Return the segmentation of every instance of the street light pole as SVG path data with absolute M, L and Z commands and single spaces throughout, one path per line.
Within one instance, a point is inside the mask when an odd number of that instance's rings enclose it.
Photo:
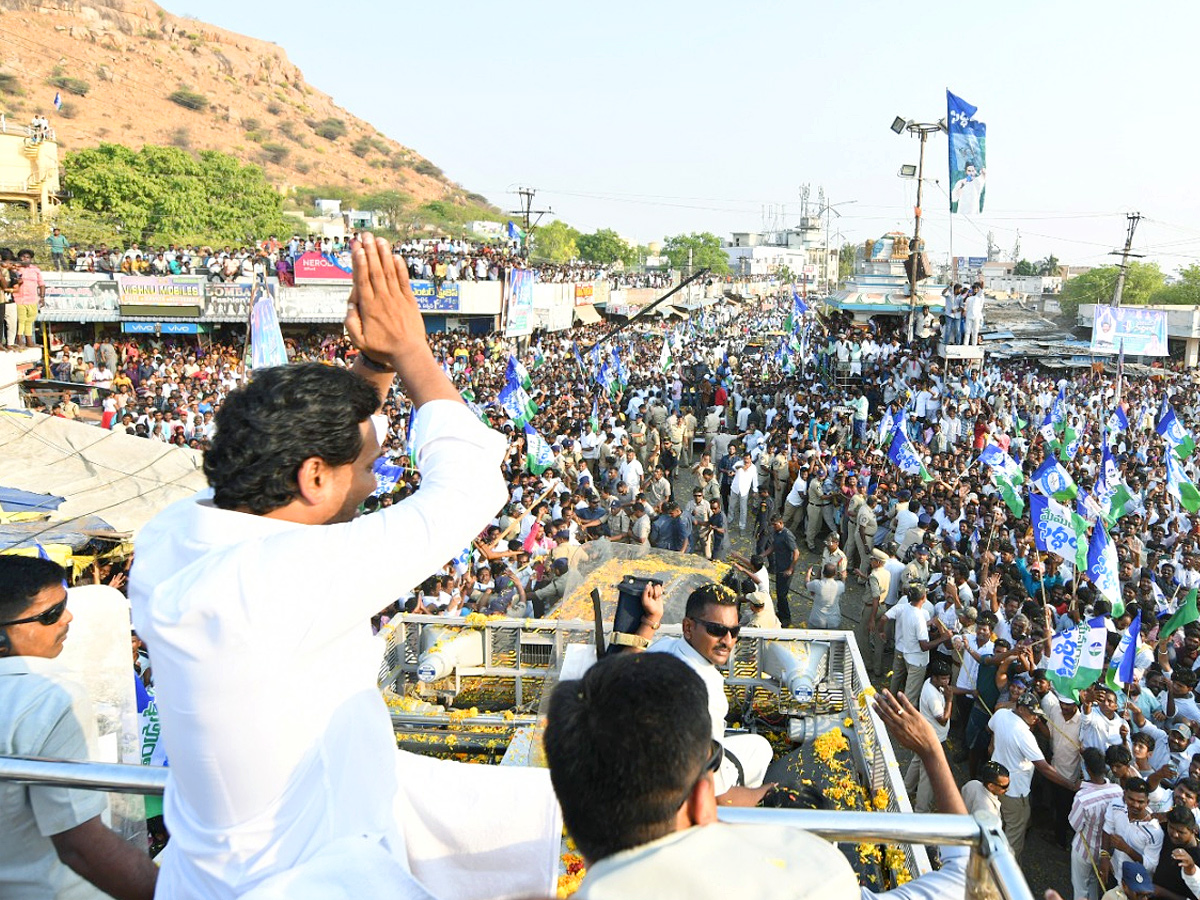
M 920 123 L 896 117 L 891 127 L 894 132 L 899 134 L 905 131 L 918 136 L 920 140 L 920 146 L 917 176 L 917 194 L 914 212 L 914 231 L 909 256 L 909 309 L 907 335 L 909 344 L 914 340 L 917 303 L 918 264 L 920 257 L 920 230 L 922 213 L 923 177 L 923 165 L 926 140 L 929 134 L 947 130 L 944 121 L 933 123 Z

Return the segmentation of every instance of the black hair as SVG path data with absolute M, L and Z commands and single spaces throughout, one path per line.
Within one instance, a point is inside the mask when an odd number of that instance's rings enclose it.
M 1190 668 L 1180 666 L 1171 674 L 1171 680 L 1175 682 L 1183 685 L 1191 689 L 1196 687 L 1198 679 L 1196 671 Z
M 1127 766 L 1131 764 L 1132 760 L 1132 755 L 1129 749 L 1123 745 L 1114 745 L 1109 747 L 1104 751 L 1105 761 L 1109 768 L 1113 768 L 1117 766 Z
M 562 809 L 564 824 L 584 856 L 593 863 L 619 852 L 654 840 L 674 831 L 674 816 L 695 784 L 710 748 L 712 735 L 707 692 L 699 676 L 684 662 L 664 652 L 609 656 L 590 668 L 581 680 L 561 682 L 550 698 L 544 742 L 552 783 Z
M 694 619 L 700 616 L 711 605 L 723 605 L 736 607 L 737 597 L 733 590 L 715 582 L 708 582 L 697 587 L 689 594 L 685 608 L 685 617 Z
M 948 660 L 940 658 L 935 658 L 930 663 L 927 672 L 929 677 L 949 676 L 951 673 L 951 665 Z
M 1000 777 L 1009 777 L 1010 773 L 1007 767 L 998 762 L 990 760 L 981 764 L 979 771 L 979 780 L 984 784 L 998 784 Z
M 66 580 L 66 573 L 63 567 L 50 560 L 38 557 L 4 554 L 0 556 L 0 623 L 21 618 L 33 603 L 38 593 L 47 588 L 59 585 Z
M 1200 830 L 1192 812 L 1189 808 L 1177 805 L 1168 810 L 1165 821 L 1165 825 L 1174 825 L 1186 827 L 1194 833 Z
M 260 516 L 279 508 L 299 497 L 298 472 L 305 460 L 316 457 L 333 466 L 349 464 L 357 458 L 364 444 L 360 425 L 375 412 L 380 400 L 372 385 L 347 371 L 319 363 L 308 363 L 264 369 L 248 385 L 230 393 L 215 417 L 216 433 L 203 461 L 204 472 L 214 491 L 214 502 L 219 508 L 245 510 Z
M 1081 753 L 1082 762 L 1089 776 L 1096 778 L 1104 775 L 1106 768 L 1105 753 L 1098 748 L 1094 747 L 1086 747 Z
M 1186 776 L 1177 780 L 1174 785 L 1175 788 L 1183 787 L 1198 797 L 1200 797 L 1200 780 L 1190 776 Z
M 1123 789 L 1130 792 L 1149 795 L 1150 791 L 1149 784 L 1145 779 L 1138 777 L 1132 777 L 1126 779 L 1123 783 Z

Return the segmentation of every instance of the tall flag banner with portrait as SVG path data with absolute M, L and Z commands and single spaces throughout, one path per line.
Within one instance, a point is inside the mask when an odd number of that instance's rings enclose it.
M 549 468 L 555 464 L 555 457 L 552 449 L 541 435 L 531 426 L 531 425 L 525 424 L 524 430 L 526 438 L 527 464 L 531 473 L 535 475 L 541 475 Z
M 933 480 L 922 461 L 914 445 L 901 431 L 897 430 L 894 434 L 888 453 L 888 459 L 907 475 L 919 475 L 923 482 L 929 482 Z
M 1077 486 L 1065 468 L 1053 456 L 1048 456 L 1033 474 L 1030 482 L 1046 495 L 1052 497 L 1061 502 L 1065 502 L 1075 498 L 1078 492 Z
M 257 297 L 251 309 L 251 368 L 258 369 L 288 364 L 287 353 L 282 334 L 280 324 L 271 293 L 260 287 L 256 289 Z
M 1051 641 L 1051 652 L 1046 668 L 1047 679 L 1060 695 L 1077 700 L 1080 690 L 1089 687 L 1097 681 L 1102 674 L 1107 640 L 1106 620 L 1102 616 L 1080 623 L 1070 630 L 1055 634 Z
M 671 368 L 673 361 L 670 343 L 667 336 L 664 334 L 659 360 L 659 366 L 660 372 L 666 372 Z
M 532 269 L 510 268 L 506 273 L 503 290 L 504 333 L 505 337 L 517 337 L 531 335 L 534 329 L 533 290 L 537 273 Z
M 1115 606 L 1122 599 L 1119 578 L 1118 558 L 1115 545 L 1100 521 L 1096 522 L 1089 544 L 1087 559 L 1087 568 L 1088 576 L 1102 597 L 1114 604 L 1114 615 L 1118 615 Z
M 1036 493 L 1030 493 L 1030 510 L 1034 541 L 1037 549 L 1043 552 L 1053 552 L 1066 559 L 1073 561 L 1076 557 L 1078 537 L 1076 533 L 1071 509 L 1055 500 Z
M 949 154 L 950 212 L 975 215 L 983 212 L 986 189 L 986 125 L 974 118 L 977 108 L 947 90 L 947 122 Z
M 1195 441 L 1183 426 L 1170 404 L 1164 400 L 1163 407 L 1155 430 L 1173 450 L 1180 460 L 1185 459 L 1195 450 Z

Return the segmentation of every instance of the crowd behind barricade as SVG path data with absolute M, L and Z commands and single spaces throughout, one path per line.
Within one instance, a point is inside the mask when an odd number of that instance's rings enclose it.
M 857 325 L 840 315 L 796 317 L 772 300 L 670 326 L 636 324 L 613 337 L 609 322 L 517 342 L 451 332 L 430 337 L 436 356 L 482 418 L 509 438 L 503 467 L 510 499 L 474 545 L 380 615 L 377 626 L 400 610 L 459 616 L 473 611 L 522 617 L 552 610 L 578 547 L 604 537 L 730 561 L 746 624 L 853 628 L 870 673 L 907 695 L 967 770 L 963 792 L 968 808 L 997 811 L 1019 857 L 1035 809 L 1050 826 L 1048 840 L 1071 846 L 1073 896 L 1097 898 L 1111 883 L 1153 881 L 1167 896 L 1196 897 L 1200 780 L 1200 710 L 1194 694 L 1200 662 L 1200 504 L 1192 444 L 1200 403 L 1195 376 L 1170 372 L 1122 379 L 1088 369 L 1071 379 L 1030 362 L 989 362 L 970 370 L 934 356 L 935 334 L 908 345 L 898 322 Z M 219 403 L 245 378 L 240 347 L 219 344 L 204 348 L 128 340 L 64 350 L 54 377 L 113 389 L 105 423 L 145 437 L 204 448 Z M 368 514 L 419 490 L 418 449 L 409 445 L 410 402 L 395 386 L 382 407 L 389 424 Z M 356 353 L 341 336 L 316 334 L 289 347 L 291 357 L 347 366 Z M 919 812 L 934 802 L 920 761 L 905 773 Z M 1073 656 L 1080 644 L 1092 644 L 1100 657 Z M 1065 514 L 1047 506 L 1046 494 L 1057 494 Z M 53 412 L 77 416 L 68 397 Z

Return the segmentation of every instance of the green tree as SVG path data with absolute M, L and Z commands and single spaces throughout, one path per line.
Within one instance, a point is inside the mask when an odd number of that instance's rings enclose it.
M 627 265 L 635 264 L 638 251 L 627 243 L 612 229 L 600 229 L 591 234 L 581 234 L 577 239 L 579 257 L 584 260 L 603 265 L 611 265 L 619 261 Z
M 579 257 L 579 249 L 578 242 L 581 236 L 579 231 L 559 220 L 555 220 L 547 225 L 537 228 L 529 238 L 529 255 L 532 260 L 543 262 L 564 263 Z
M 1037 264 L 1038 274 L 1047 277 L 1057 277 L 1060 273 L 1060 262 L 1054 254 L 1051 254 Z
M 398 230 L 405 219 L 406 213 L 413 199 L 408 195 L 396 190 L 385 190 L 364 196 L 361 200 L 361 204 L 364 209 L 383 213 L 387 218 L 392 230 Z
M 850 243 L 844 243 L 839 251 L 838 278 L 839 284 L 843 282 L 854 273 L 854 266 L 857 254 L 858 244 Z
M 1025 259 L 1020 259 L 1015 266 L 1013 272 L 1014 276 L 1033 276 L 1039 274 L 1037 265 Z
M 1163 286 L 1153 292 L 1149 299 L 1149 303 L 1157 305 L 1200 305 L 1200 265 L 1191 265 L 1180 270 L 1178 281 Z
M 64 162 L 64 187 L 72 193 L 68 209 L 94 212 L 115 226 L 127 241 L 154 243 L 244 243 L 248 240 L 289 230 L 282 213 L 282 198 L 257 166 L 245 165 L 230 155 L 207 150 L 195 155 L 178 148 L 147 145 L 136 151 L 122 145 L 103 144 L 69 154 Z
M 36 262 L 43 263 L 49 259 L 46 241 L 53 227 L 58 227 L 72 244 L 86 247 L 106 244 L 110 246 L 123 245 L 127 239 L 116 224 L 103 215 L 63 206 L 44 220 L 37 220 L 25 211 L 20 212 L 10 211 L 0 218 L 0 246 L 8 246 L 15 252 L 23 248 L 33 249 Z
M 689 251 L 691 251 L 691 264 L 693 271 L 707 267 L 717 274 L 725 274 L 729 272 L 728 258 L 722 249 L 720 239 L 710 232 L 694 233 L 685 235 L 681 234 L 670 237 L 664 242 L 663 253 L 671 260 L 672 268 L 686 270 L 689 263 Z
M 1073 319 L 1077 316 L 1079 304 L 1095 303 L 1104 304 L 1112 301 L 1119 268 L 1113 265 L 1093 269 L 1072 278 L 1065 285 L 1059 300 L 1063 315 Z M 1164 286 L 1164 277 L 1157 264 L 1134 262 L 1129 265 L 1123 292 L 1122 303 L 1128 305 L 1143 304 L 1149 301 L 1152 295 Z

